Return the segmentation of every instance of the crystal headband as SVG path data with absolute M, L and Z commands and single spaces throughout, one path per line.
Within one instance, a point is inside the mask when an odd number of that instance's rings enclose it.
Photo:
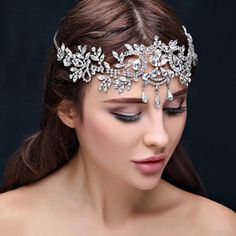
M 170 101 L 174 98 L 169 87 L 171 79 L 174 77 L 178 77 L 181 83 L 187 86 L 191 81 L 191 70 L 192 66 L 196 66 L 197 59 L 197 55 L 194 51 L 193 39 L 184 26 L 182 26 L 188 42 L 188 50 L 185 55 L 185 45 L 179 46 L 177 44 L 177 40 L 170 40 L 168 45 L 161 41 L 158 36 L 155 36 L 153 44 L 149 46 L 134 44 L 132 47 L 129 43 L 124 45 L 127 50 L 119 54 L 112 50 L 112 54 L 116 61 L 113 68 L 108 62 L 105 61 L 105 56 L 101 48 L 92 47 L 90 51 L 87 51 L 87 46 L 78 45 L 77 47 L 78 51 L 74 53 L 62 43 L 60 47 L 58 45 L 56 41 L 57 32 L 54 37 L 54 44 L 57 50 L 57 60 L 63 62 L 64 67 L 69 67 L 70 71 L 69 77 L 74 83 L 79 79 L 83 79 L 86 83 L 90 82 L 93 76 L 100 74 L 97 78 L 101 83 L 98 89 L 101 91 L 106 92 L 112 86 L 120 93 L 124 91 L 125 89 L 130 90 L 132 86 L 132 81 L 137 82 L 140 76 L 143 81 L 141 93 L 142 102 L 147 103 L 148 99 L 144 90 L 148 83 L 155 87 L 155 107 L 159 109 L 160 105 L 159 89 L 160 85 L 166 84 L 167 88 L 167 100 Z M 148 62 L 155 68 L 149 72 L 146 71 Z M 132 59 L 126 59 L 132 56 Z

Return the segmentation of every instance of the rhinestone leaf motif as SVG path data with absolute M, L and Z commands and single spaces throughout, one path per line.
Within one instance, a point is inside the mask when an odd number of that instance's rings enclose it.
M 127 50 L 124 52 L 118 53 L 112 50 L 112 55 L 117 61 L 113 67 L 107 62 L 105 60 L 105 56 L 101 48 L 92 47 L 89 51 L 86 45 L 84 46 L 79 45 L 76 53 L 72 53 L 72 51 L 62 43 L 60 47 L 57 45 L 56 38 L 56 34 L 54 37 L 54 43 L 57 49 L 57 60 L 62 61 L 64 66 L 69 67 L 70 73 L 68 78 L 75 82 L 80 79 L 86 82 L 90 82 L 94 75 L 100 74 L 97 78 L 101 83 L 99 87 L 99 91 L 107 92 L 107 90 L 112 86 L 120 93 L 124 91 L 125 89 L 130 90 L 132 86 L 132 82 L 136 82 L 141 78 L 144 85 L 151 84 L 156 88 L 163 84 L 168 85 L 167 100 L 172 100 L 173 98 L 169 86 L 170 81 L 174 76 L 179 78 L 180 82 L 187 86 L 191 81 L 191 70 L 192 66 L 196 66 L 197 59 L 197 55 L 194 51 L 194 47 L 191 36 L 183 25 L 183 29 L 188 41 L 188 51 L 185 53 L 185 45 L 179 46 L 177 40 L 171 40 L 167 45 L 160 40 L 158 36 L 155 36 L 153 44 L 149 46 L 134 44 L 135 45 L 126 44 L 124 45 Z M 160 105 L 160 100 L 158 92 L 156 90 L 155 105 L 158 109 Z M 147 103 L 147 97 L 144 91 L 144 87 L 142 87 L 141 96 L 143 102 Z M 146 71 L 148 62 L 153 67 L 153 70 L 149 72 Z M 132 60 L 128 58 L 132 56 Z

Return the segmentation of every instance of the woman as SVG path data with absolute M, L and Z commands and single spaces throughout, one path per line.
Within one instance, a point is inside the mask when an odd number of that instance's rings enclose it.
M 174 12 L 161 1 L 153 0 L 144 1 L 122 0 L 83 0 L 72 9 L 62 21 L 54 38 L 54 43 L 49 54 L 45 76 L 44 107 L 40 131 L 26 140 L 8 164 L 5 173 L 5 181 L 1 189 L 0 202 L 1 213 L 0 222 L 0 235 L 160 235 L 236 235 L 236 219 L 233 211 L 206 198 L 206 192 L 190 161 L 179 144 L 186 122 L 187 88 L 196 65 L 197 60 L 191 36 L 181 24 Z

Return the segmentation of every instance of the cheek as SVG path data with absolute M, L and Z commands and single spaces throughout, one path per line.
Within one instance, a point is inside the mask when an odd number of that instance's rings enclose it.
M 180 140 L 184 130 L 186 122 L 186 117 L 187 117 L 186 113 L 184 114 L 183 114 L 179 117 L 175 119 L 171 120 L 173 121 L 168 122 L 168 132 L 170 136 L 172 148 L 173 150 L 176 147 Z
M 91 156 L 96 156 L 97 158 L 101 157 L 103 158 L 108 157 L 112 159 L 113 158 L 124 155 L 127 151 L 129 142 L 127 137 L 116 120 L 109 116 L 97 113 L 97 116 L 95 117 L 91 114 L 87 116 L 84 120 L 84 124 L 83 129 L 81 136 L 83 144 L 90 153 Z

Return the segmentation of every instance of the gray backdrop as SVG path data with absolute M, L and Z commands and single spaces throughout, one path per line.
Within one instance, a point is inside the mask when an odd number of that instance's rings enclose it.
M 234 58 L 236 54 L 235 37 L 235 1 L 231 0 L 220 1 L 212 0 L 187 0 L 175 1 L 167 0 L 174 7 L 194 39 L 195 45 L 200 61 L 198 70 L 189 88 L 188 101 L 188 118 L 182 141 L 191 156 L 192 160 L 208 191 L 210 198 L 236 210 L 236 193 L 235 188 L 236 166 L 235 141 L 236 127 L 235 123 L 236 117 L 234 93 L 236 88 L 235 70 L 236 64 Z M 25 138 L 38 130 L 40 117 L 43 69 L 48 48 L 51 44 L 60 19 L 77 2 L 73 0 L 43 0 L 39 1 L 25 0 L 14 0 L 10 1 L 1 1 L 0 17 L 3 24 L 1 29 L 0 86 L 0 126 L 0 180 L 2 180 L 4 166 L 7 160 Z

